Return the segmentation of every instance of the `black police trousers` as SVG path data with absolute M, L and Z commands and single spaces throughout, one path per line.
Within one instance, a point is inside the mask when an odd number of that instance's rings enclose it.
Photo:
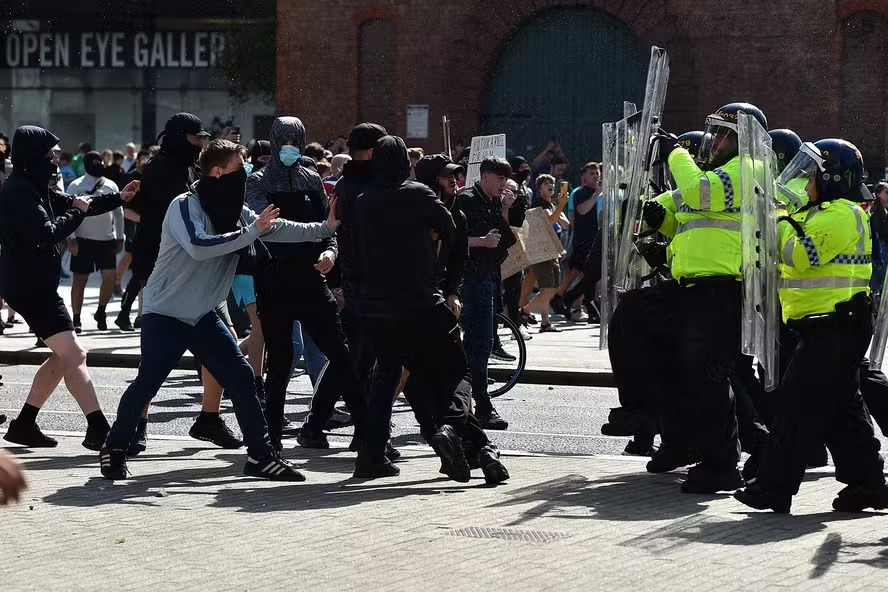
M 837 480 L 848 485 L 880 485 L 884 483 L 883 461 L 878 452 L 880 445 L 875 436 L 859 391 L 860 366 L 872 336 L 872 319 L 869 298 L 860 293 L 851 301 L 837 305 L 836 313 L 789 322 L 792 343 L 786 344 L 792 351 L 778 390 L 774 394 L 773 418 L 770 437 L 758 471 L 758 481 L 766 490 L 785 495 L 795 495 L 803 478 L 806 466 L 806 451 L 820 442 L 824 442 L 834 458 Z
M 452 421 L 458 432 L 463 431 L 467 418 L 467 401 L 462 410 L 452 408 L 452 404 L 460 405 L 454 398 L 454 393 L 467 372 L 466 356 L 459 335 L 456 317 L 443 302 L 432 308 L 418 311 L 406 311 L 396 316 L 362 318 L 376 363 L 370 383 L 368 409 L 359 453 L 373 460 L 382 459 L 389 434 L 393 399 L 403 368 L 410 372 L 415 388 L 411 389 L 411 396 L 424 415 L 432 418 L 437 428 Z M 423 434 L 426 438 L 431 426 L 426 422 Z

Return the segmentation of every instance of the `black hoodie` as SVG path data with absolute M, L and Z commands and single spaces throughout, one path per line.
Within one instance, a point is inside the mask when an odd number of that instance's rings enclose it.
M 62 251 L 58 244 L 73 233 L 83 220 L 84 214 L 73 206 L 71 197 L 49 189 L 49 181 L 56 168 L 46 155 L 60 140 L 47 130 L 34 126 L 25 126 L 15 131 L 12 158 L 15 168 L 0 190 L 0 297 L 43 298 L 55 293 L 59 282 L 61 256 Z M 94 197 L 87 215 L 96 215 L 110 211 L 121 205 L 119 193 Z
M 436 280 L 436 249 L 431 235 L 434 230 L 441 238 L 444 248 L 448 248 L 455 230 L 453 219 L 449 211 L 427 186 L 409 180 L 410 166 L 406 145 L 399 137 L 385 136 L 376 143 L 371 164 L 373 179 L 369 188 L 355 201 L 351 231 L 354 258 L 349 281 L 352 288 L 352 298 L 349 304 L 357 314 L 379 317 L 400 317 L 417 311 L 430 309 L 444 301 Z

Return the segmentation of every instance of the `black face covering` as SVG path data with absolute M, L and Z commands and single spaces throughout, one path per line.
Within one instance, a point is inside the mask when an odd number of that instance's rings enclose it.
M 85 173 L 97 178 L 105 176 L 105 168 L 103 164 L 102 157 L 100 153 L 93 151 L 87 153 L 84 157 L 83 161 Z
M 197 190 L 202 207 L 209 217 L 217 234 L 229 233 L 237 230 L 243 208 L 247 175 L 245 168 L 240 168 L 236 171 L 223 175 L 218 178 L 210 176 L 202 177 L 197 186 Z

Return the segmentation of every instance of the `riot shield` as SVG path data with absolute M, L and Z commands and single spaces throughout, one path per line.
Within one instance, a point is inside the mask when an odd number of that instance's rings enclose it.
M 874 327 L 874 333 L 869 356 L 869 369 L 876 371 L 880 371 L 883 363 L 886 350 L 886 345 L 888 345 L 888 290 L 888 275 L 887 273 L 879 300 L 878 312 Z
M 738 143 L 740 164 L 741 222 L 741 258 L 744 297 L 742 312 L 742 352 L 756 357 L 763 374 L 760 378 L 766 391 L 775 390 L 779 380 L 778 341 L 780 315 L 778 294 L 779 264 L 779 241 L 777 229 L 777 159 L 772 149 L 770 136 L 754 117 L 741 113 L 738 118 Z
M 622 291 L 634 289 L 641 287 L 642 279 L 649 270 L 635 248 L 636 240 L 648 240 L 641 236 L 642 226 L 640 201 L 654 197 L 651 187 L 651 167 L 656 143 L 654 139 L 661 122 L 669 75 L 669 62 L 666 50 L 653 46 L 646 85 L 645 100 L 641 114 L 641 120 L 638 132 L 638 141 L 631 157 L 630 177 L 626 195 L 624 222 L 620 230 L 622 235 L 617 254 L 616 268 L 614 274 L 616 285 Z

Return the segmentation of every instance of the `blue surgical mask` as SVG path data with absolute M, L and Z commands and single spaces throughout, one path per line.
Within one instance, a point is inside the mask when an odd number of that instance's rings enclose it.
M 244 167 L 248 176 L 252 174 L 253 170 L 253 164 L 251 163 L 244 163 Z
M 300 159 L 301 155 L 300 151 L 296 147 L 289 145 L 285 145 L 280 149 L 279 157 L 284 166 L 289 167 L 296 163 Z

